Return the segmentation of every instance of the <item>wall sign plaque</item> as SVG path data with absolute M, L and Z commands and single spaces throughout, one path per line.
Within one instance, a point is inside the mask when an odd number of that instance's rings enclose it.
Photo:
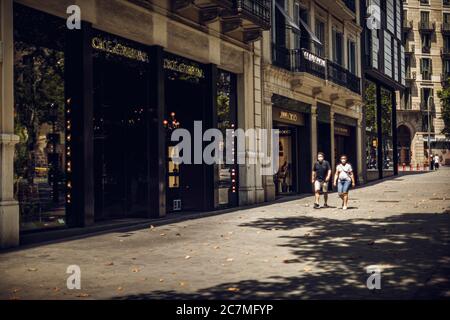
M 350 136 L 350 129 L 346 126 L 335 124 L 334 131 L 336 135 Z
M 272 113 L 273 121 L 281 122 L 294 125 L 304 125 L 304 118 L 302 114 L 297 112 L 278 108 L 274 107 L 272 107 Z

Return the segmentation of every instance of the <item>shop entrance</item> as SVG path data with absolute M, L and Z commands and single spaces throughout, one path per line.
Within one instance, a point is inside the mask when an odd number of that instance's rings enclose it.
M 348 161 L 352 166 L 355 176 L 356 180 L 357 168 L 356 145 L 356 132 L 355 127 L 338 124 L 335 124 L 335 130 L 334 134 L 335 140 L 335 163 L 338 164 L 340 159 L 340 156 L 344 154 L 347 155 Z
M 114 218 L 135 217 L 145 217 L 148 208 L 147 131 L 146 113 L 149 101 L 148 93 L 150 88 L 148 73 L 142 66 L 128 64 L 124 61 L 100 58 L 94 58 L 94 174 L 95 196 L 95 220 L 101 220 Z
M 208 123 L 205 116 L 206 98 L 206 85 L 202 75 L 200 67 L 191 65 L 191 70 L 198 70 L 199 72 L 195 74 L 188 75 L 179 71 L 186 70 L 176 67 L 182 64 L 187 65 L 188 62 L 171 56 L 165 60 L 170 62 L 171 70 L 166 69 L 165 92 L 166 111 L 167 155 L 167 209 L 169 212 L 184 211 L 198 211 L 205 210 L 205 188 L 212 188 L 212 182 L 207 179 L 205 164 L 194 164 L 194 121 L 202 121 L 203 130 L 207 129 Z M 182 128 L 189 131 L 191 135 L 191 164 L 185 164 L 175 165 L 172 159 L 175 151 L 174 146 L 180 142 L 170 142 L 171 130 L 176 127 Z
M 278 165 L 278 169 L 274 177 L 275 191 L 277 196 L 287 195 L 298 192 L 297 171 L 297 159 L 298 155 L 297 144 L 297 130 L 296 126 L 290 126 L 279 123 L 274 123 L 274 129 L 279 129 L 279 144 Z

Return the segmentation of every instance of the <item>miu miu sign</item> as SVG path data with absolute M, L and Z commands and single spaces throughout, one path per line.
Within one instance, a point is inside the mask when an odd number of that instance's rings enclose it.
M 322 67 L 326 67 L 326 63 L 325 59 L 323 59 L 317 56 L 316 55 L 304 50 L 303 53 L 303 58 L 307 60 Z
M 92 47 L 97 50 L 104 51 L 104 52 L 121 56 L 131 59 L 143 62 L 149 62 L 149 58 L 147 53 L 143 51 L 128 46 L 120 43 L 116 41 L 109 40 L 98 37 L 94 37 L 92 40 Z

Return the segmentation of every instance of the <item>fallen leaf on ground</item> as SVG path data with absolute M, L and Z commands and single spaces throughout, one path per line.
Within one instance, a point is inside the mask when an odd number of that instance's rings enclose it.
M 140 269 L 138 268 L 133 268 L 132 271 L 134 273 L 140 272 Z
M 28 268 L 28 271 L 33 272 L 39 270 L 36 268 Z
M 159 282 L 164 282 L 164 279 L 159 279 Z
M 192 258 L 188 255 L 184 257 L 186 258 L 184 259 L 188 259 Z
M 87 297 L 91 296 L 90 295 L 86 293 L 81 293 L 76 296 L 78 297 L 83 297 L 81 298 Z
M 227 288 L 227 291 L 234 292 L 238 292 L 239 290 L 239 288 L 234 287 L 231 287 Z
M 235 259 L 232 258 L 229 258 L 225 261 L 230 262 L 231 262 Z
M 117 290 L 118 291 L 122 291 L 124 289 L 122 287 L 118 287 Z
M 221 247 L 218 246 L 214 246 L 214 249 L 219 249 Z
M 104 265 L 109 266 L 115 265 L 114 264 L 114 262 L 110 261 L 112 262 L 109 262 Z
M 166 234 L 165 233 L 161 233 L 160 236 L 165 236 Z

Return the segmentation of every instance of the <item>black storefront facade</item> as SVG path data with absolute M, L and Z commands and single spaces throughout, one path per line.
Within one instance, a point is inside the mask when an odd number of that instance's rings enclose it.
M 203 64 L 166 51 L 162 47 L 144 45 L 94 28 L 90 23 L 82 22 L 82 30 L 67 30 L 64 20 L 15 3 L 14 10 L 17 21 L 14 29 L 20 56 L 24 57 L 28 47 L 42 48 L 47 58 L 50 52 L 57 51 L 58 63 L 63 66 L 57 89 L 60 113 L 52 118 L 59 123 L 42 134 L 48 142 L 43 155 L 46 171 L 39 193 L 39 199 L 47 199 L 47 205 L 39 208 L 39 217 L 29 210 L 30 227 L 20 231 L 29 232 L 58 228 L 87 226 L 99 221 L 128 218 L 155 218 L 177 211 L 187 212 L 206 211 L 236 206 L 238 202 L 238 167 L 234 164 L 188 164 L 174 165 L 171 159 L 173 143 L 169 140 L 173 128 L 183 128 L 192 133 L 194 121 L 202 121 L 203 131 L 209 128 L 218 128 L 223 131 L 237 127 L 236 75 L 220 69 L 215 64 Z M 42 37 L 38 37 L 22 25 L 30 16 L 46 23 L 34 25 L 35 30 L 42 28 Z M 27 199 L 37 200 L 26 191 L 19 200 L 21 214 Z M 52 48 L 53 35 L 45 25 L 52 25 L 58 38 L 56 49 Z M 59 174 L 51 174 L 51 160 L 57 170 Z M 23 66 L 31 62 L 22 58 Z M 25 183 L 20 189 L 29 189 Z M 35 223 L 30 220 L 38 220 L 45 223 Z

